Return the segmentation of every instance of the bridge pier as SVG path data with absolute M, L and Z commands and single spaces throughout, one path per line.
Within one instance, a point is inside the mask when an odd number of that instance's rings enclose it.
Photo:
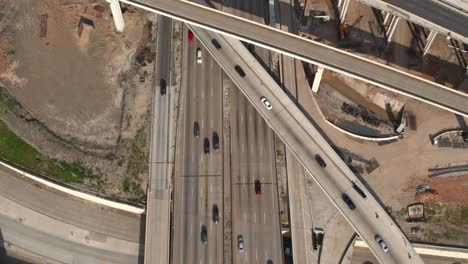
M 427 55 L 426 54 L 428 51 L 434 40 L 437 35 L 437 32 L 433 30 L 431 30 L 427 38 L 426 39 L 426 43 L 424 48 L 423 55 Z
M 393 16 L 390 22 L 390 24 L 388 28 L 387 35 L 387 43 L 390 43 L 393 35 L 396 30 L 398 23 L 398 22 L 400 19 L 400 17 L 394 16 Z
M 338 7 L 339 9 L 341 5 L 340 16 L 340 23 L 344 23 L 347 11 L 349 4 L 349 0 L 340 0 L 338 3 Z
M 322 76 L 323 75 L 324 67 L 320 66 L 318 66 L 316 74 L 315 74 L 313 83 L 312 87 L 312 91 L 313 93 L 317 93 L 318 91 Z
M 120 6 L 120 4 L 118 0 L 106 0 L 110 5 L 111 10 L 114 21 L 116 27 L 116 31 L 120 33 L 122 33 L 124 29 L 125 25 L 125 24 Z

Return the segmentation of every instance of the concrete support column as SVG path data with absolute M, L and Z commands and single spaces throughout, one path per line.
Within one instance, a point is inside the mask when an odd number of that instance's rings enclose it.
M 391 41 L 391 39 L 397 27 L 398 23 L 398 22 L 400 19 L 400 17 L 394 16 L 391 21 L 388 29 L 387 38 L 387 43 L 390 43 Z
M 312 92 L 314 93 L 318 92 L 319 87 L 323 73 L 324 69 L 322 66 L 318 66 L 317 72 L 316 72 L 313 83 L 312 88 Z
M 387 25 L 388 22 L 390 18 L 390 13 L 386 13 L 383 21 L 383 25 Z
M 344 23 L 344 22 L 346 15 L 349 4 L 349 0 L 343 0 L 343 4 L 340 12 L 340 22 L 343 23 Z
M 426 43 L 424 48 L 423 55 L 427 55 L 426 54 L 428 51 L 434 40 L 437 35 L 437 32 L 433 30 L 431 30 L 426 40 Z
M 121 10 L 119 1 L 117 0 L 106 0 L 110 5 L 110 6 L 112 13 L 117 32 L 122 33 L 125 26 L 124 20 L 123 17 Z
M 340 8 L 343 2 L 343 0 L 338 0 L 337 7 Z

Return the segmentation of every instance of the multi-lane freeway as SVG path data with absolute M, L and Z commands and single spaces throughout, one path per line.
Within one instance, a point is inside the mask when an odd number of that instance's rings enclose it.
M 184 38 L 182 82 L 181 109 L 177 139 L 175 184 L 174 191 L 174 239 L 172 255 L 173 263 L 187 264 L 192 263 L 204 263 L 211 264 L 222 263 L 223 257 L 223 191 L 222 128 L 222 71 L 215 61 L 208 54 L 195 37 L 191 42 L 187 40 L 188 31 L 184 29 Z M 216 132 L 219 139 L 219 149 L 215 150 L 213 146 L 213 136 Z M 219 223 L 214 222 L 215 205 L 218 209 Z M 199 48 L 202 55 L 202 63 L 197 63 L 197 52 Z M 205 139 L 209 142 L 209 153 L 205 153 L 204 146 Z M 194 122 L 198 123 L 199 132 L 195 132 Z M 202 230 L 206 230 L 206 238 L 202 234 Z
M 220 33 L 226 34 L 263 47 L 312 63 L 324 66 L 324 67 L 368 82 L 387 89 L 403 94 L 464 116 L 468 116 L 468 95 L 395 69 L 335 48 L 257 23 L 229 15 L 220 11 L 183 1 L 147 0 L 120 0 L 123 2 L 161 14 Z
M 367 198 L 361 197 L 352 187 L 352 182 L 358 182 L 356 177 L 304 115 L 300 111 L 291 99 L 285 94 L 239 41 L 206 31 L 199 28 L 194 30 L 206 47 L 230 76 L 239 88 L 285 143 L 300 162 L 313 176 L 316 181 L 332 202 L 346 218 L 363 239 L 367 241 L 371 249 L 380 261 L 384 263 L 422 263 L 421 259 L 414 250 L 411 244 L 378 202 L 361 184 L 360 188 L 367 193 Z M 384 238 L 391 250 L 386 254 L 379 245 L 373 239 L 377 234 Z M 346 193 L 357 207 L 353 211 L 342 198 L 342 193 Z M 315 154 L 320 154 L 327 164 L 327 168 L 322 168 L 314 159 Z M 262 96 L 267 97 L 272 106 L 270 111 L 260 100 Z M 217 39 L 222 47 L 222 51 L 212 47 L 211 39 Z M 244 77 L 234 70 L 236 64 L 243 69 Z
M 233 257 L 234 263 L 266 263 L 270 260 L 278 264 L 283 263 L 278 203 L 277 184 L 274 152 L 274 136 L 272 130 L 240 91 L 236 88 L 230 90 L 231 150 L 232 212 L 234 253 Z M 221 7 L 224 11 L 262 23 L 265 19 L 268 2 L 264 1 L 257 1 L 230 0 L 224 1 Z M 257 49 L 257 53 L 267 64 L 269 60 L 269 50 Z M 243 235 L 244 243 L 244 252 L 238 252 L 238 235 Z M 261 185 L 261 190 L 259 194 L 255 193 L 255 181 L 259 181 Z

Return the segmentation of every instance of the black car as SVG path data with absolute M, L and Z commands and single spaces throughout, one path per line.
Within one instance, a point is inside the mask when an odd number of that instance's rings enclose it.
M 216 150 L 219 149 L 219 138 L 217 133 L 215 132 L 213 132 L 213 136 L 212 140 L 213 144 L 213 148 Z
M 245 77 L 246 74 L 245 73 L 242 68 L 238 65 L 237 66 L 236 64 L 235 69 L 241 77 Z
M 318 153 L 317 155 L 316 153 L 315 158 L 315 159 L 319 164 L 320 166 L 324 168 L 326 167 L 326 163 L 325 162 Z
M 218 224 L 219 220 L 219 211 L 217 205 L 215 205 L 217 204 L 213 205 L 213 222 L 216 224 Z
M 342 198 L 350 209 L 353 210 L 356 208 L 355 204 L 353 202 L 347 194 L 343 193 L 342 196 Z
M 207 230 L 205 225 L 202 225 L 201 230 L 201 241 L 205 246 L 207 243 Z
M 199 137 L 200 131 L 199 125 L 197 121 L 196 122 L 195 120 L 193 129 L 194 133 L 194 135 L 197 139 Z
M 221 45 L 219 43 L 216 39 L 212 39 L 212 41 L 211 41 L 213 46 L 217 49 L 221 49 Z
M 210 145 L 209 140 L 210 139 L 206 138 L 204 140 L 204 152 L 205 154 L 209 154 L 210 152 Z
M 161 95 L 165 95 L 166 93 L 166 81 L 163 79 L 161 79 L 160 82 L 160 93 Z

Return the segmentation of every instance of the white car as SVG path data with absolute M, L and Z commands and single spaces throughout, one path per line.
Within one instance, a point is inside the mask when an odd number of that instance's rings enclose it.
M 263 96 L 259 99 L 261 99 L 261 101 L 268 110 L 271 110 L 272 108 L 272 104 L 268 101 L 266 97 Z
M 376 236 L 375 234 L 375 239 L 376 241 L 381 247 L 384 252 L 388 252 L 389 249 L 385 242 L 383 240 L 381 236 L 377 234 Z
M 243 252 L 244 250 L 244 240 L 242 235 L 239 235 L 238 238 L 238 248 L 239 252 Z
M 197 48 L 196 59 L 197 63 L 200 64 L 202 63 L 202 52 L 200 48 Z

